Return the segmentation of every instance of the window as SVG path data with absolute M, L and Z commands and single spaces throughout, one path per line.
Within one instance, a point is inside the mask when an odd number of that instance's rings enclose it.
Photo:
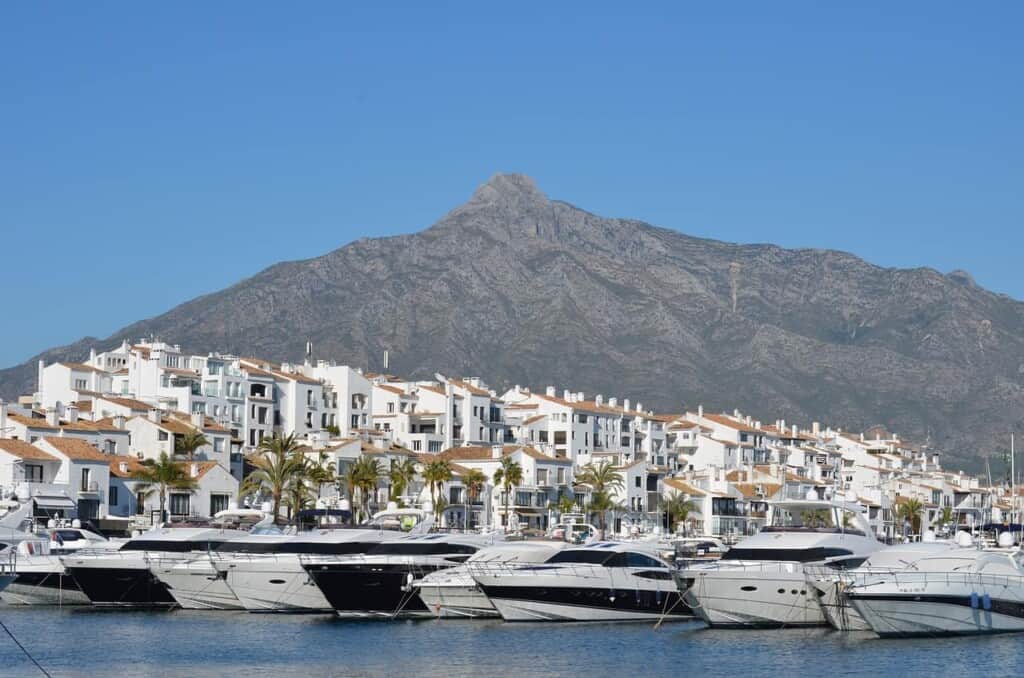
M 413 447 L 413 451 L 421 451 L 422 442 L 419 440 L 414 440 L 413 442 L 412 440 Z
M 89 486 L 91 479 L 91 468 L 82 468 L 81 471 L 81 480 L 80 491 L 89 491 Z
M 166 441 L 169 439 L 169 435 L 167 431 L 161 429 L 158 433 L 158 440 L 161 441 Z
M 355 429 L 359 427 L 359 419 L 358 415 L 352 415 L 351 418 L 351 429 Z
M 230 495 L 219 493 L 210 493 L 210 515 L 213 516 L 220 512 L 228 509 Z
M 112 486 L 109 491 L 109 497 L 108 504 L 111 506 L 117 506 L 119 503 L 118 490 L 119 488 L 115 486 Z
M 436 453 L 441 451 L 441 447 L 442 445 L 441 441 L 428 441 L 428 451 Z
M 394 402 L 388 402 L 387 405 L 387 413 L 394 413 L 395 409 L 395 405 Z
M 554 431 L 554 445 L 566 445 L 566 431 Z
M 40 483 L 43 482 L 43 466 L 34 464 L 25 464 L 24 471 L 25 481 L 30 482 L 36 482 Z
M 224 438 L 220 437 L 213 438 L 213 448 L 214 452 L 220 453 L 224 451 Z
M 146 492 L 138 492 L 136 495 L 136 507 L 135 511 L 136 515 L 143 515 L 145 512 L 145 505 L 147 494 Z
M 172 493 L 170 496 L 170 511 L 171 515 L 180 516 L 186 516 L 190 515 L 190 494 Z
M 642 480 L 641 476 L 637 475 L 635 479 L 635 487 L 637 488 L 641 488 L 642 486 Z

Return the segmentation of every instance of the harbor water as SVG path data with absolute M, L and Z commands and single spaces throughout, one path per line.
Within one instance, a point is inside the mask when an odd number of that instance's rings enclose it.
M 881 640 L 868 633 L 843 634 L 826 629 L 754 631 L 707 630 L 698 622 L 668 623 L 655 630 L 651 624 L 508 624 L 497 620 L 357 621 L 315 616 L 183 611 L 161 612 L 0 607 L 0 619 L 48 672 L 54 676 L 394 676 L 670 676 L 755 676 L 766 675 L 841 676 L 868 675 L 874 676 L 1015 675 L 1024 667 L 1024 637 L 1017 635 L 941 639 Z M 41 675 L 10 638 L 0 630 L 0 676 Z

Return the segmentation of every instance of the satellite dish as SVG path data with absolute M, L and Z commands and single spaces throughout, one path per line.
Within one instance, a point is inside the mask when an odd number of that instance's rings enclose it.
M 1005 531 L 1000 533 L 998 537 L 997 543 L 1000 548 L 1012 548 L 1014 544 L 1014 540 L 1012 532 Z
M 963 531 L 959 531 L 956 535 L 956 544 L 961 547 L 966 548 L 973 546 L 973 538 L 970 533 Z

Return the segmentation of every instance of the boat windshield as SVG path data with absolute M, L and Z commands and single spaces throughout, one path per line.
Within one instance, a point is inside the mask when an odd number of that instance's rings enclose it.
M 853 513 L 838 507 L 804 507 L 788 505 L 790 506 L 773 506 L 771 524 L 763 530 L 767 532 L 777 531 L 842 532 L 863 534 L 855 522 Z
M 602 564 L 608 559 L 616 553 L 605 550 L 577 549 L 561 551 L 545 562 L 550 564 L 561 563 Z

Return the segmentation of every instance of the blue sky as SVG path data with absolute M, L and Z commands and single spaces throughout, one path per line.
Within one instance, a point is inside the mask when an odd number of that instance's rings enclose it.
M 279 260 L 314 257 L 360 237 L 410 232 L 427 227 L 498 170 L 529 173 L 548 194 L 604 215 L 633 217 L 693 234 L 728 240 L 848 250 L 882 265 L 966 269 L 983 285 L 1022 299 L 1024 238 L 1024 48 L 1019 36 L 1024 3 L 832 3 L 783 1 L 740 3 L 470 3 L 179 3 L 3 3 L 0 7 L 0 217 L 4 326 L 0 366 L 14 364 L 45 348 L 90 334 L 98 336 L 244 278 Z

